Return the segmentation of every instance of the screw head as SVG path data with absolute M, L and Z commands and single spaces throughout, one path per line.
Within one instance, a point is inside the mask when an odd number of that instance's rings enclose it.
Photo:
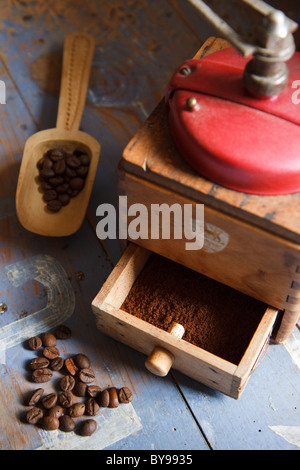
M 188 76 L 191 72 L 191 69 L 189 67 L 185 66 L 184 67 L 180 69 L 179 73 L 184 76 Z

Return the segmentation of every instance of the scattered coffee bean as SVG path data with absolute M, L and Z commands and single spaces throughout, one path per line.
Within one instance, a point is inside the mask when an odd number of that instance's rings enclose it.
M 49 333 L 44 333 L 41 338 L 43 343 L 44 348 L 45 347 L 49 347 L 56 346 L 57 340 L 56 342 L 56 338 L 53 334 Z
M 90 362 L 89 358 L 85 355 L 80 353 L 80 354 L 75 355 L 73 359 L 76 366 L 80 369 L 89 368 L 90 366 Z
M 62 391 L 70 391 L 74 388 L 75 384 L 75 380 L 73 376 L 69 375 L 68 375 L 64 377 L 60 380 L 60 387 Z
M 64 431 L 65 432 L 71 432 L 74 430 L 75 426 L 75 422 L 71 417 L 67 415 L 64 415 L 59 418 L 60 423 L 60 427 L 59 425 L 60 430 Z
M 87 387 L 86 392 L 87 390 L 87 395 L 94 398 L 101 392 L 100 386 L 99 388 L 97 385 L 91 385 Z
M 33 371 L 32 376 L 32 380 L 37 383 L 44 383 L 50 381 L 53 375 L 52 371 L 51 370 L 47 368 L 42 368 L 44 369 L 37 369 Z
M 116 388 L 113 387 L 109 389 L 109 405 L 107 405 L 111 408 L 116 408 L 119 406 L 119 402 L 118 395 Z
M 40 337 L 35 336 L 35 337 L 30 338 L 28 341 L 28 345 L 31 350 L 37 350 L 42 347 L 42 341 Z
M 63 414 L 63 407 L 59 405 L 56 405 L 54 406 L 48 410 L 48 416 L 52 416 L 56 418 L 60 418 Z
M 84 397 L 86 396 L 87 384 L 86 384 L 82 382 L 77 382 L 74 387 L 72 391 L 72 393 L 78 397 Z
M 69 373 L 70 374 L 74 376 L 77 373 L 78 369 L 74 362 L 75 361 L 71 358 L 67 358 L 65 361 L 65 367 L 66 369 Z
M 69 391 L 63 391 L 59 396 L 59 402 L 61 405 L 62 406 L 66 408 L 70 408 L 73 404 L 74 402 L 74 398 L 73 394 Z
M 82 424 L 80 430 L 80 434 L 83 436 L 90 436 L 96 431 L 97 427 L 97 423 L 95 420 L 91 419 L 86 419 Z
M 66 339 L 70 338 L 72 333 L 71 332 L 70 328 L 64 325 L 61 325 L 57 326 L 54 332 L 55 335 L 57 339 L 65 340 Z
M 80 370 L 78 374 L 79 380 L 80 380 L 84 383 L 88 384 L 93 382 L 95 379 L 95 375 L 92 369 L 88 368 L 84 368 Z
M 48 210 L 54 212 L 58 212 L 61 208 L 69 203 L 71 198 L 76 197 L 83 188 L 85 184 L 85 179 L 89 170 L 90 160 L 90 156 L 83 151 L 77 149 L 72 153 L 68 154 L 65 150 L 56 148 L 48 150 L 38 162 L 37 166 L 39 173 L 39 178 L 41 182 L 41 188 L 44 193 L 43 198 L 47 205 Z
M 54 346 L 48 346 L 44 348 L 43 353 L 44 357 L 45 357 L 52 360 L 58 357 L 59 357 L 59 350 Z
M 53 359 L 50 366 L 52 370 L 57 371 L 61 370 L 64 364 L 64 362 L 63 358 L 59 357 Z
M 44 408 L 49 409 L 56 405 L 57 401 L 58 398 L 56 393 L 51 393 L 45 396 L 41 399 L 41 403 L 43 404 Z
M 109 392 L 106 388 L 105 390 L 101 391 L 99 395 L 98 402 L 101 407 L 108 407 L 109 405 L 110 399 Z
M 79 417 L 84 415 L 85 411 L 85 404 L 81 402 L 80 403 L 76 403 L 69 407 L 69 416 L 72 417 Z
M 128 387 L 122 387 L 118 392 L 118 396 L 120 404 L 121 403 L 126 403 L 126 404 L 131 402 L 133 398 L 133 395 L 131 391 Z
M 44 415 L 43 410 L 37 407 L 34 407 L 29 410 L 28 411 L 26 415 L 26 421 L 30 424 L 37 424 L 43 416 Z
M 31 394 L 28 401 L 28 405 L 31 406 L 35 405 L 40 399 L 42 396 L 44 392 L 44 389 L 42 388 L 38 388 L 38 389 L 31 393 Z
M 49 364 L 49 360 L 45 357 L 35 357 L 37 358 L 33 358 L 30 362 L 30 368 L 33 370 L 45 368 L 47 368 Z
M 59 427 L 59 419 L 53 416 L 44 416 L 42 419 L 41 424 L 42 428 L 48 431 L 55 430 L 57 430 Z
M 92 397 L 88 399 L 85 406 L 86 414 L 90 415 L 91 416 L 96 416 L 99 411 L 100 407 L 99 405 L 94 398 L 93 399 Z

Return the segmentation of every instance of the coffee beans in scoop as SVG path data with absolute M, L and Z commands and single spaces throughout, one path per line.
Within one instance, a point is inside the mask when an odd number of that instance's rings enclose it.
M 43 199 L 46 204 L 47 209 L 52 212 L 57 212 L 61 210 L 63 206 L 69 204 L 70 200 L 78 195 L 85 185 L 85 181 L 89 170 L 90 160 L 90 156 L 84 151 L 79 149 L 75 150 L 71 154 L 60 148 L 55 148 L 47 151 L 38 162 L 37 166 L 39 173 L 39 177 L 40 187 L 43 193 Z
M 40 386 L 30 392 L 24 401 L 27 408 L 25 421 L 30 424 L 38 426 L 47 431 L 75 432 L 83 436 L 90 436 L 97 430 L 97 421 L 93 418 L 100 413 L 101 408 L 117 408 L 119 404 L 130 403 L 133 397 L 131 390 L 126 386 L 119 389 L 112 387 L 103 390 L 93 382 L 97 379 L 89 358 L 81 352 L 66 358 L 61 357 L 59 349 L 59 340 L 65 340 L 71 337 L 72 333 L 70 329 L 64 325 L 58 325 L 53 334 L 48 332 L 38 337 L 30 338 L 26 344 L 37 356 L 29 361 L 28 368 L 31 373 L 31 380 L 37 384 L 51 382 L 53 378 L 55 384 L 52 391 L 46 390 Z M 59 159 L 59 152 L 54 156 Z

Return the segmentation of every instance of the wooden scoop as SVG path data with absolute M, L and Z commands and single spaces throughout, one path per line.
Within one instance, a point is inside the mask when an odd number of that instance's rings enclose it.
M 26 142 L 19 174 L 16 196 L 16 205 L 17 217 L 24 228 L 39 235 L 52 236 L 66 236 L 75 233 L 80 227 L 84 219 L 96 173 L 100 151 L 100 145 L 93 137 L 78 130 L 85 103 L 87 90 L 95 44 L 93 38 L 87 34 L 77 33 L 72 33 L 65 38 L 61 84 L 56 128 L 40 131 L 29 138 Z M 57 213 L 50 212 L 46 207 L 42 193 L 39 187 L 37 163 L 48 149 L 62 148 L 71 153 L 78 148 L 86 152 L 91 158 L 89 170 L 84 187 L 81 192 Z

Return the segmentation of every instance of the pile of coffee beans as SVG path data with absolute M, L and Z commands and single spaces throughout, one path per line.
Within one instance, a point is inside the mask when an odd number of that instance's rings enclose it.
M 49 211 L 54 212 L 58 212 L 61 208 L 69 203 L 72 198 L 76 197 L 83 188 L 85 184 L 85 180 L 89 170 L 90 160 L 90 156 L 85 152 L 79 149 L 74 150 L 71 154 L 60 148 L 49 149 L 38 162 L 37 167 L 39 171 L 39 176 L 40 186 L 43 193 L 43 198 Z
M 64 325 L 60 325 L 55 329 L 54 334 L 47 332 L 40 336 L 33 337 L 28 340 L 28 348 L 38 353 L 29 363 L 31 381 L 38 384 L 42 384 L 51 381 L 54 377 L 56 390 L 45 394 L 45 390 L 41 387 L 32 390 L 26 398 L 26 406 L 30 407 L 26 413 L 26 423 L 40 426 L 45 430 L 50 431 L 58 429 L 65 432 L 75 431 L 84 436 L 91 436 L 97 430 L 97 422 L 93 419 L 103 407 L 116 408 L 122 403 L 130 403 L 134 397 L 131 391 L 127 386 L 120 389 L 113 387 L 102 390 L 99 386 L 94 384 L 96 377 L 88 357 L 81 353 L 63 359 L 57 347 L 57 340 L 68 339 L 72 334 L 70 329 Z M 57 381 L 56 371 L 62 374 Z M 78 424 L 76 419 L 86 417 Z

